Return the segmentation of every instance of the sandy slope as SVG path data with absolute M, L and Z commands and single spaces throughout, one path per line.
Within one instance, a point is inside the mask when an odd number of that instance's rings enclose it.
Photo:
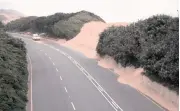
M 96 22 L 92 21 L 94 22 L 90 22 L 86 24 L 82 27 L 81 32 L 75 37 L 71 40 L 65 43 L 64 45 L 68 47 L 72 47 L 72 48 L 81 52 L 87 56 L 88 57 L 92 58 L 96 57 L 96 51 L 95 51 L 99 38 L 99 34 L 105 29 L 113 25 L 116 26 L 123 25 L 127 25 L 127 23 L 114 23 L 114 24 L 112 23 L 108 24 L 101 22 Z
M 95 50 L 99 39 L 99 34 L 105 29 L 113 25 L 117 26 L 124 25 L 124 26 L 128 24 L 126 23 L 110 23 L 108 24 L 100 22 L 92 22 L 85 24 L 82 28 L 80 33 L 75 37 L 71 40 L 67 41 L 66 43 L 62 42 L 62 40 L 59 41 L 60 44 L 64 43 L 63 45 L 67 47 L 69 47 L 73 49 L 81 52 L 88 57 L 91 58 L 97 59 L 99 61 L 98 64 L 103 67 L 113 69 L 115 73 L 116 73 L 122 76 L 118 78 L 118 81 L 122 83 L 127 84 L 135 88 L 146 95 L 147 95 L 152 98 L 157 102 L 163 106 L 171 111 L 177 111 L 178 109 L 178 100 L 177 96 L 166 88 L 154 82 L 152 82 L 146 77 L 141 75 L 141 74 L 143 71 L 143 69 L 142 68 L 136 69 L 132 67 L 123 68 L 119 65 L 115 63 L 115 61 L 111 58 L 109 57 L 105 58 L 101 58 L 97 55 Z M 177 104 L 173 104 L 173 102 L 175 103 Z M 159 89 L 160 87 L 160 90 L 156 90 Z
M 7 24 L 9 22 L 13 20 L 18 19 L 22 17 L 24 17 L 24 15 L 17 11 L 13 10 L 10 10 L 6 9 L 8 10 L 2 9 L 0 11 L 0 15 L 2 15 L 7 19 L 3 20 L 3 23 Z

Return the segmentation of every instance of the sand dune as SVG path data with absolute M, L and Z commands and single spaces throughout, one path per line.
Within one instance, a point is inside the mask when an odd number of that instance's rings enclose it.
M 112 23 L 108 24 L 101 22 L 93 22 L 95 21 L 87 23 L 82 27 L 82 28 L 79 34 L 75 37 L 69 41 L 64 44 L 65 46 L 70 47 L 76 50 L 81 52 L 85 55 L 90 58 L 95 58 L 96 56 L 96 51 L 95 51 L 99 38 L 99 34 L 105 29 L 113 25 L 115 26 L 126 25 L 128 24 L 126 23 Z
M 18 19 L 22 17 L 24 17 L 24 15 L 17 11 L 13 10 L 4 9 L 0 9 L 0 15 L 4 16 L 5 18 L 5 19 L 1 21 L 6 24 L 11 21 L 14 20 Z
M 90 23 L 86 23 L 82 28 L 80 32 L 77 36 L 70 40 L 66 42 L 65 43 L 60 40 L 60 44 L 64 43 L 63 45 L 67 47 L 69 47 L 75 50 L 79 51 L 89 58 L 93 58 L 98 60 L 98 65 L 99 65 L 105 68 L 113 69 L 115 73 L 121 75 L 117 80 L 118 81 L 124 84 L 127 84 L 135 88 L 141 92 L 142 93 L 150 97 L 158 103 L 167 109 L 169 109 L 171 111 L 178 111 L 178 105 L 179 101 L 178 96 L 167 88 L 155 82 L 153 82 L 146 77 L 141 74 L 143 71 L 143 69 L 141 68 L 136 69 L 132 67 L 125 67 L 127 68 L 120 67 L 120 65 L 116 63 L 113 59 L 109 57 L 101 58 L 96 54 L 96 49 L 95 51 L 99 38 L 99 34 L 107 28 L 113 25 L 115 26 L 119 26 L 121 25 L 125 26 L 128 24 L 126 23 L 108 23 L 108 24 L 101 22 L 88 22 Z

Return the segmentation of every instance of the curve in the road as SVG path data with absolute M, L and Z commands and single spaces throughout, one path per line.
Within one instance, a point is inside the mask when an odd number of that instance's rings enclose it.
M 43 44 L 47 46 L 48 46 L 53 49 L 59 52 L 65 56 L 79 69 L 88 79 L 96 88 L 107 101 L 113 108 L 115 111 L 123 111 L 123 110 L 112 98 L 102 87 L 92 76 L 92 75 L 89 74 L 78 62 L 66 53 L 58 49 L 57 49 L 54 47 L 50 45 L 46 44 Z M 53 64 L 54 66 L 54 63 Z

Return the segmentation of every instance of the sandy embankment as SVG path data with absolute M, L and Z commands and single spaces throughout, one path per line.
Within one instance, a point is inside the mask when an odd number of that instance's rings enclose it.
M 147 77 L 141 75 L 141 74 L 143 71 L 143 69 L 141 68 L 136 69 L 132 67 L 128 67 L 124 68 L 117 64 L 116 63 L 112 58 L 108 57 L 102 58 L 98 57 L 95 50 L 98 42 L 99 37 L 98 35 L 105 29 L 110 26 L 114 25 L 118 26 L 119 25 L 126 25 L 126 23 L 118 23 L 112 24 L 114 23 L 107 24 L 100 22 L 92 22 L 85 24 L 78 35 L 71 40 L 63 44 L 64 46 L 69 47 L 75 50 L 79 51 L 88 57 L 91 58 L 97 59 L 99 65 L 106 68 L 113 69 L 115 73 L 119 74 L 120 76 L 117 80 L 121 83 L 127 84 L 135 88 L 142 93 L 148 96 L 158 103 L 162 106 L 171 111 L 178 111 L 178 107 L 179 101 L 178 96 L 173 92 L 164 87 L 159 84 L 155 82 L 150 81 Z M 61 44 L 63 43 L 62 40 L 57 41 Z

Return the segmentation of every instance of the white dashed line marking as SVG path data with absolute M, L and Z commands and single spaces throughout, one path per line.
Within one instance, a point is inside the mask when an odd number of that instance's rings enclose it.
M 123 111 L 118 105 L 109 95 L 100 85 L 101 84 L 97 83 L 95 79 L 82 67 L 79 63 L 66 53 L 58 49 L 54 48 L 54 47 L 49 45 L 49 47 L 58 51 L 62 54 L 70 59 L 72 63 L 73 62 L 75 65 L 76 66 L 77 66 L 80 71 L 81 69 L 81 73 L 82 71 L 85 76 L 86 74 L 86 76 L 98 90 L 107 101 L 114 109 L 116 111 Z M 71 102 L 72 105 L 74 110 L 76 110 L 74 104 Z M 67 91 L 66 86 L 65 88 L 66 93 Z M 62 77 L 60 76 L 61 81 L 62 79 Z
M 51 57 L 48 58 L 51 60 Z
M 66 87 L 65 86 L 64 88 L 66 92 L 67 94 L 68 92 Z
M 59 71 L 56 67 L 56 71 L 59 72 Z
M 72 101 L 71 104 L 74 110 L 76 110 L 74 105 Z
M 47 56 L 47 53 L 44 54 Z
M 55 65 L 55 63 L 53 62 L 54 67 Z
M 60 80 L 62 80 L 62 77 L 60 75 Z
M 59 51 L 59 49 L 57 49 L 55 50 Z

